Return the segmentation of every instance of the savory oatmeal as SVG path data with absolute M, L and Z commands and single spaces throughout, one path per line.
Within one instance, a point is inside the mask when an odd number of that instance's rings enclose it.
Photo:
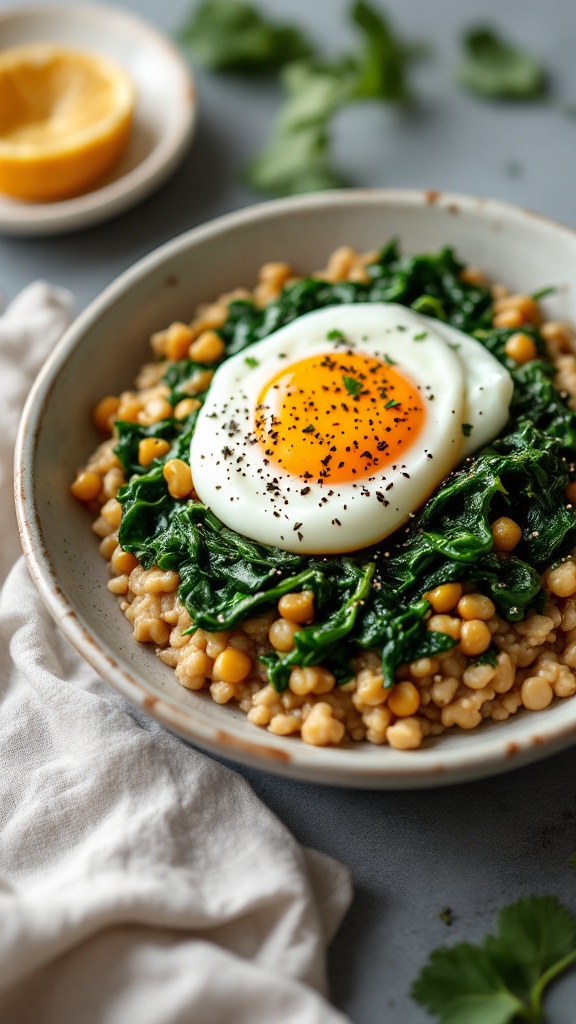
M 217 704 L 237 703 L 253 725 L 318 746 L 364 740 L 409 750 L 453 727 L 475 729 L 485 718 L 503 722 L 522 708 L 535 712 L 576 693 L 576 470 L 571 460 L 576 439 L 576 345 L 568 324 L 544 320 L 537 297 L 510 293 L 475 267 L 461 265 L 448 249 L 432 256 L 401 257 L 393 245 L 364 255 L 346 246 L 333 252 L 325 269 L 305 279 L 282 261 L 263 265 L 253 291 L 237 289 L 198 309 L 192 323 L 176 322 L 151 337 L 153 359 L 141 368 L 132 390 L 101 398 L 92 414 L 104 439 L 70 489 L 95 515 L 93 526 L 112 576 L 108 585 L 132 625 L 135 641 L 151 644 L 187 690 L 207 690 Z M 228 392 L 236 400 L 252 374 L 255 409 L 266 412 L 243 434 L 217 387 L 237 367 Z M 219 415 L 229 439 L 202 463 L 194 434 L 213 429 Z M 273 393 L 284 387 L 286 420 L 267 397 L 266 345 L 279 338 L 274 363 Z M 316 350 L 285 352 L 298 325 L 306 326 L 305 340 L 321 330 Z M 246 451 L 265 455 L 256 485 L 246 483 Z M 387 326 L 367 354 L 374 316 L 386 305 Z M 320 429 L 319 399 L 326 398 L 334 436 Z M 298 486 L 298 503 L 287 498 L 287 459 Z M 400 379 L 407 342 L 413 345 L 414 368 Z M 431 377 L 409 391 L 428 358 Z M 363 317 L 357 347 L 353 341 L 354 309 Z M 449 406 L 455 422 L 439 414 L 454 379 Z M 247 486 L 259 497 L 254 512 L 248 502 Z M 257 523 L 263 505 L 270 515 L 262 528 Z M 317 533 L 306 531 L 316 515 Z

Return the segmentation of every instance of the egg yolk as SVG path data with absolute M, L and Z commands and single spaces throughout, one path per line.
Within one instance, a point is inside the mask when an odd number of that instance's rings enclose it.
M 340 353 L 320 354 L 292 363 L 269 380 L 259 395 L 255 421 L 255 435 L 269 462 L 304 480 L 312 479 L 329 483 L 350 483 L 381 472 L 387 464 L 399 462 L 421 432 L 425 419 L 424 405 L 416 385 L 393 365 L 355 352 L 345 351 Z

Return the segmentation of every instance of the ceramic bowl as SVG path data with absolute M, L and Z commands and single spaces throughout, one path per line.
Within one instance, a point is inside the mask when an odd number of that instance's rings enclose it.
M 471 732 L 448 732 L 413 753 L 365 744 L 345 749 L 311 747 L 293 738 L 280 738 L 249 724 L 240 710 L 215 704 L 208 696 L 183 689 L 150 648 L 133 642 L 131 628 L 106 586 L 109 571 L 98 552 L 88 513 L 69 496 L 69 483 L 98 441 L 90 422 L 90 411 L 100 396 L 131 386 L 136 369 L 149 357 L 149 334 L 175 320 L 189 320 L 196 305 L 236 286 L 253 286 L 259 266 L 267 260 L 285 259 L 302 274 L 324 265 L 328 253 L 344 242 L 368 251 L 397 236 L 404 251 L 415 253 L 451 244 L 463 258 L 514 289 L 531 292 L 553 283 L 559 290 L 545 302 L 546 314 L 576 320 L 576 233 L 533 214 L 498 202 L 427 192 L 344 190 L 262 204 L 227 216 L 182 235 L 140 261 L 107 288 L 72 325 L 43 369 L 29 397 L 21 425 L 16 453 L 16 501 L 25 555 L 43 600 L 66 635 L 103 678 L 135 705 L 193 744 L 240 762 L 308 781 L 368 788 L 411 788 L 435 786 L 495 774 L 551 754 L 576 742 L 576 698 L 557 702 L 542 712 L 520 712 L 505 723 L 490 722 Z

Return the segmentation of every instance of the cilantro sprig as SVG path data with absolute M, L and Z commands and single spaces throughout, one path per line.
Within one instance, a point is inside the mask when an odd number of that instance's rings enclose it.
M 451 947 L 441 946 L 433 952 L 412 988 L 412 997 L 437 1017 L 441 1024 L 511 1024 L 515 1021 L 543 1024 L 543 996 L 549 984 L 560 974 L 576 963 L 576 919 L 554 896 L 523 898 L 501 910 L 496 935 L 488 935 L 482 944 L 460 943 Z

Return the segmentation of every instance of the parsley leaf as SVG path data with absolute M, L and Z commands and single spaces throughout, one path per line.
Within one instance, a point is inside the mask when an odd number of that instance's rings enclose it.
M 395 400 L 391 399 L 385 403 L 384 408 L 385 409 L 390 409 L 396 407 L 400 405 L 400 402 L 399 402 Z
M 342 56 L 331 61 L 324 61 L 314 58 L 300 60 L 288 65 L 282 73 L 282 81 L 288 97 L 277 118 L 270 141 L 246 168 L 245 178 L 256 190 L 275 195 L 293 194 L 336 187 L 345 183 L 331 167 L 330 154 L 330 128 L 332 119 L 338 111 L 353 101 L 376 99 L 381 101 L 402 102 L 409 98 L 406 78 L 408 62 L 419 52 L 415 47 L 407 47 L 395 37 L 383 17 L 363 0 L 356 0 L 349 16 L 364 35 L 363 46 L 359 53 Z
M 250 356 L 246 356 L 244 359 L 245 364 L 249 367 L 254 368 L 260 365 L 259 360 L 254 357 Z
M 553 897 L 534 897 L 520 900 L 500 911 L 497 936 L 488 935 L 482 945 L 463 943 L 450 947 L 441 946 L 433 952 L 412 988 L 412 998 L 438 1017 L 442 1024 L 509 1024 L 518 1018 L 537 1024 L 542 1021 L 542 995 L 548 984 L 560 973 L 576 962 L 576 918 Z
M 352 398 L 356 399 L 360 395 L 363 386 L 361 381 L 358 380 L 349 376 L 344 375 L 342 379 L 347 392 Z
M 256 8 L 243 0 L 204 0 L 195 9 L 179 31 L 178 36 L 180 40 L 205 67 L 219 71 L 232 71 L 253 74 L 279 68 L 291 61 L 309 55 L 312 51 L 310 45 L 301 32 L 293 27 L 268 23 Z
M 531 55 L 515 47 L 501 38 L 489 27 L 479 26 L 469 31 L 464 38 L 465 56 L 456 71 L 457 80 L 465 87 L 480 96 L 495 99 L 528 99 L 544 95 L 547 90 L 546 76 L 540 63 Z

